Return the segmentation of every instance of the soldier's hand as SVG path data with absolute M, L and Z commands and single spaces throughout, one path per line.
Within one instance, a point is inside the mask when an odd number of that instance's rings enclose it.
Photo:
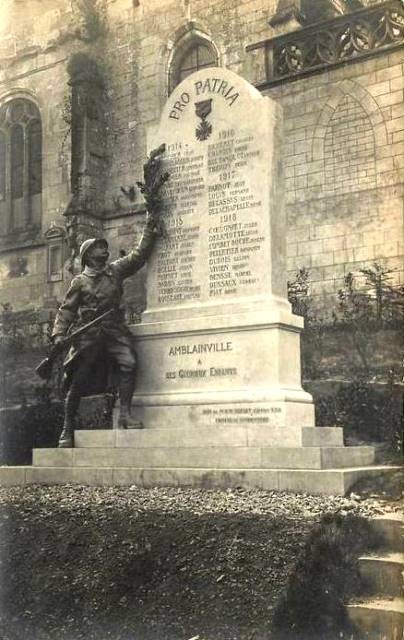
M 53 337 L 53 343 L 55 346 L 61 344 L 64 340 L 64 336 L 62 335 L 57 335 Z

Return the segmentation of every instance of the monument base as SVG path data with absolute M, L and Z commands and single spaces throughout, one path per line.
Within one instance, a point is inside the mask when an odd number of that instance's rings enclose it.
M 156 321 L 133 326 L 139 363 L 138 384 L 133 401 L 135 415 L 147 428 L 160 429 L 175 427 L 185 427 L 189 429 L 203 429 L 210 427 L 259 426 L 267 439 L 274 427 L 313 427 L 315 423 L 313 399 L 301 386 L 300 361 L 300 335 L 302 319 L 291 314 L 287 304 L 279 304 L 277 309 L 272 302 L 271 306 L 246 311 L 239 306 L 228 315 L 214 315 L 158 321 L 152 312 L 145 315 L 147 319 L 151 317 Z

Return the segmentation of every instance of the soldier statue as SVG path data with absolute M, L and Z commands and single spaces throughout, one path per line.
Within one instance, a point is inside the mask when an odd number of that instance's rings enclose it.
M 101 352 L 117 368 L 120 405 L 118 428 L 143 428 L 142 423 L 131 419 L 131 404 L 134 391 L 136 362 L 132 335 L 124 320 L 124 310 L 122 306 L 123 281 L 137 272 L 145 263 L 151 253 L 156 238 L 162 231 L 162 224 L 157 215 L 160 200 L 158 192 L 161 186 L 168 178 L 168 174 L 161 175 L 159 170 L 161 155 L 166 148 L 162 145 L 152 153 L 144 168 L 145 183 L 137 183 L 145 197 L 147 212 L 146 225 L 139 245 L 127 255 L 109 263 L 108 244 L 106 240 L 93 238 L 83 242 L 80 248 L 82 272 L 73 279 L 56 316 L 52 334 L 55 347 L 66 340 L 66 335 L 71 327 L 90 324 L 90 328 L 78 336 L 72 343 L 64 363 L 66 395 L 64 409 L 64 423 L 58 446 L 62 448 L 74 446 L 74 428 L 81 397 L 87 382 L 94 375 Z M 91 322 L 105 314 L 101 322 Z

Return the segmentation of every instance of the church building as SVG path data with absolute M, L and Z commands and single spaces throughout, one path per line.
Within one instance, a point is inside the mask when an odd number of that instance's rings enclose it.
M 140 237 L 145 217 L 144 203 L 135 181 L 142 180 L 147 151 L 147 134 L 156 127 L 164 104 L 175 87 L 192 72 L 209 67 L 222 67 L 235 72 L 282 106 L 284 118 L 283 164 L 287 218 L 288 278 L 292 279 L 300 268 L 310 273 L 310 293 L 324 310 L 331 295 L 335 298 L 348 273 L 358 273 L 376 263 L 391 271 L 392 284 L 404 285 L 403 183 L 404 168 L 404 6 L 399 0 L 376 2 L 372 0 L 2 0 L 0 16 L 0 303 L 10 303 L 15 310 L 29 308 L 55 310 L 78 266 L 78 247 L 87 237 L 106 237 L 112 258 L 125 254 Z M 144 275 L 140 274 L 128 285 L 128 312 L 136 320 L 144 306 Z

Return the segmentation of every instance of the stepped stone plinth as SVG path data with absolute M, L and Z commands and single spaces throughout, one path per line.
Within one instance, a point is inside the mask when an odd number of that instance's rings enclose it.
M 374 447 L 344 447 L 342 443 L 342 430 L 338 428 L 306 428 L 280 429 L 278 434 L 272 434 L 275 446 L 268 444 L 271 439 L 267 433 L 256 427 L 222 427 L 218 429 L 207 427 L 201 430 L 180 428 L 132 430 L 101 430 L 75 431 L 75 449 L 35 449 L 33 453 L 33 467 L 15 468 L 9 479 L 11 484 L 20 473 L 20 483 L 73 483 L 95 485 L 183 486 L 213 488 L 242 487 L 272 490 L 344 495 L 359 478 L 391 472 L 391 467 L 374 467 Z

